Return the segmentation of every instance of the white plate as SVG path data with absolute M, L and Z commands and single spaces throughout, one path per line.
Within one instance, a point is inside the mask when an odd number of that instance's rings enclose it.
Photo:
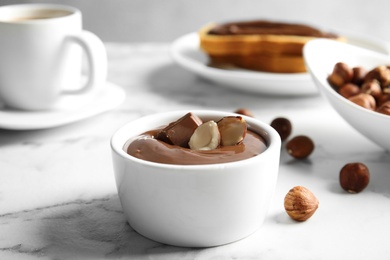
M 197 33 L 190 33 L 179 38 L 172 43 L 170 51 L 174 61 L 186 69 L 198 75 L 222 86 L 229 88 L 236 89 L 248 92 L 273 95 L 300 96 L 317 94 L 318 90 L 308 73 L 296 73 L 292 74 L 284 73 L 273 73 L 259 72 L 247 70 L 219 69 L 208 66 L 208 57 L 199 47 L 199 38 Z M 349 43 L 381 52 L 385 54 L 390 54 L 389 47 L 386 43 L 377 39 L 369 38 L 364 36 L 352 35 L 345 33 L 338 33 L 347 37 Z
M 54 109 L 45 111 L 36 111 L 32 112 L 28 111 L 21 111 L 6 109 L 0 110 L 0 128 L 4 129 L 21 130 L 30 130 L 56 127 L 85 119 L 112 109 L 120 105 L 125 100 L 125 93 L 122 88 L 110 82 L 106 82 L 105 86 L 97 92 L 78 95 L 72 95 L 64 96 L 58 103 Z

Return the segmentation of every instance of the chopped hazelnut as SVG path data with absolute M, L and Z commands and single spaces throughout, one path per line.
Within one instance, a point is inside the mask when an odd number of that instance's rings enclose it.
M 213 121 L 209 121 L 202 124 L 196 128 L 190 139 L 188 144 L 191 150 L 211 150 L 215 149 L 219 146 L 220 142 L 220 135 L 217 124 Z
M 243 117 L 239 116 L 228 116 L 223 118 L 217 122 L 218 128 L 221 135 L 221 145 L 224 146 L 228 146 L 235 145 L 241 142 L 245 138 L 247 131 L 247 126 L 246 122 Z

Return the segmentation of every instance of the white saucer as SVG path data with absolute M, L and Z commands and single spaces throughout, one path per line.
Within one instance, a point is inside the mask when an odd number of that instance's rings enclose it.
M 113 109 L 121 104 L 125 98 L 125 93 L 122 88 L 110 82 L 107 82 L 99 91 L 92 93 L 88 93 L 80 95 L 72 95 L 64 96 L 58 103 L 54 109 L 45 111 L 21 111 L 6 109 L 0 110 L 0 128 L 4 129 L 21 130 L 31 130 L 49 128 L 55 127 L 71 123 L 85 119 L 107 111 Z
M 170 51 L 174 61 L 184 68 L 223 87 L 231 88 L 254 93 L 274 95 L 293 96 L 311 95 L 319 93 L 317 88 L 308 73 L 296 73 L 292 74 L 284 73 L 273 73 L 259 72 L 247 70 L 229 69 L 221 69 L 208 66 L 208 57 L 199 47 L 199 38 L 197 33 L 190 33 L 179 38 L 172 43 Z M 389 47 L 386 43 L 377 39 L 369 38 L 364 36 L 352 35 L 345 33 L 338 34 L 346 36 L 349 43 L 378 51 L 386 54 L 390 54 Z

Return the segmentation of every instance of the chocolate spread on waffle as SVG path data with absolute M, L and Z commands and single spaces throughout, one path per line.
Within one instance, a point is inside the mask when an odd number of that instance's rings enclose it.
M 247 21 L 226 23 L 217 25 L 208 32 L 208 34 L 213 35 L 287 35 L 306 36 L 315 37 L 330 38 L 334 38 L 338 37 L 335 34 L 323 32 L 315 28 L 306 25 L 298 24 L 265 21 L 261 20 L 255 21 Z

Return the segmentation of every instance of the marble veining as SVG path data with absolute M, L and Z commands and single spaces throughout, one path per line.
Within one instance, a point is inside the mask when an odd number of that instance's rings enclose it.
M 110 81 L 123 87 L 127 94 L 126 101 L 115 110 L 75 123 L 56 128 L 30 131 L 0 130 L 0 259 L 236 259 L 388 259 L 390 255 L 389 241 L 390 225 L 390 159 L 389 154 L 354 130 L 318 95 L 307 97 L 283 97 L 255 95 L 220 87 L 198 77 L 174 64 L 169 54 L 169 44 L 129 44 L 107 43 L 108 59 L 108 77 Z M 279 177 L 271 208 L 263 226 L 251 236 L 231 244 L 210 248 L 183 248 L 160 244 L 138 234 L 126 223 L 117 194 L 111 162 L 110 137 L 116 129 L 130 120 L 155 112 L 172 110 L 215 109 L 229 112 L 241 107 L 249 108 L 259 119 L 268 122 L 278 116 L 288 117 L 293 123 L 293 135 L 307 134 L 315 141 L 316 149 L 308 160 L 298 161 L 293 159 L 282 149 Z M 297 185 L 307 186 L 320 200 L 319 209 L 311 219 L 303 223 L 297 223 L 291 220 L 284 211 L 283 200 L 289 189 Z M 364 192 L 354 195 L 346 194 L 338 185 L 338 172 L 346 162 L 362 161 L 371 169 L 371 182 Z

